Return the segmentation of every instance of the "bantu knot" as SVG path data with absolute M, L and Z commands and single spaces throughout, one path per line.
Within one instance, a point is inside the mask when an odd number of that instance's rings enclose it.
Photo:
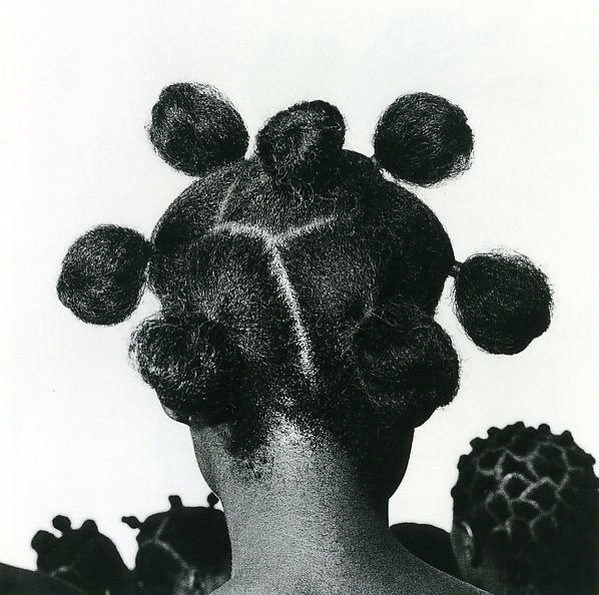
M 123 516 L 121 519 L 122 522 L 128 526 L 133 529 L 138 529 L 140 528 L 142 524 L 140 520 L 135 516 Z
M 398 179 L 422 186 L 434 184 L 446 178 L 457 175 L 469 167 L 473 144 L 473 136 L 465 115 L 462 109 L 441 97 L 426 93 L 416 93 L 400 97 L 389 106 L 379 120 L 374 137 L 375 157 L 379 164 Z
M 221 325 L 210 321 L 198 315 L 191 317 L 163 314 L 158 317 L 145 320 L 133 334 L 130 347 L 130 352 L 144 381 L 154 388 L 164 406 L 178 413 L 190 415 L 200 413 L 210 414 L 211 407 L 223 406 L 226 395 L 221 393 L 230 393 L 228 382 L 233 382 L 231 354 L 227 352 L 228 339 Z
M 53 527 L 58 530 L 62 533 L 65 533 L 71 530 L 71 522 L 69 518 L 63 515 L 58 515 L 53 518 L 52 523 Z
M 345 132 L 344 118 L 336 107 L 326 102 L 318 101 L 302 102 L 278 113 L 269 120 L 257 135 L 257 153 L 265 169 L 274 181 L 281 184 L 314 184 L 335 169 L 341 155 Z
M 487 253 L 472 256 L 459 266 L 455 279 L 454 294 L 456 313 L 467 334 L 481 348 L 488 352 L 498 354 L 515 354 L 526 348 L 532 340 L 541 335 L 549 326 L 551 316 L 552 300 L 551 291 L 546 277 L 527 257 L 517 254 Z
M 247 150 L 249 138 L 245 125 L 240 115 L 228 100 L 214 88 L 208 85 L 195 83 L 177 83 L 164 88 L 152 110 L 152 117 L 149 129 L 149 137 L 155 148 L 162 158 L 173 167 L 190 175 L 199 176 L 211 167 L 221 165 L 242 158 Z
M 168 497 L 168 498 L 171 509 L 175 509 L 182 508 L 183 506 L 182 500 L 180 496 L 176 495 L 172 495 Z
M 38 530 L 35 534 L 31 542 L 31 546 L 35 552 L 42 555 L 51 550 L 58 540 L 58 539 L 55 535 L 44 530 Z
M 102 325 L 111 325 L 121 322 L 130 316 L 139 303 L 144 285 L 146 268 L 151 252 L 151 245 L 137 231 L 113 225 L 104 225 L 91 230 L 75 241 L 65 256 L 57 285 L 57 290 L 60 301 L 84 322 Z
M 95 521 L 91 519 L 87 519 L 81 524 L 80 531 L 82 536 L 90 537 L 95 535 L 99 533 L 98 527 Z
M 354 337 L 354 351 L 356 355 L 361 383 L 372 398 L 383 399 L 386 408 L 392 406 L 404 416 L 413 420 L 415 426 L 423 424 L 437 407 L 448 404 L 457 392 L 459 381 L 459 360 L 448 335 L 433 319 L 414 306 L 405 304 L 393 304 L 367 318 L 358 329 Z

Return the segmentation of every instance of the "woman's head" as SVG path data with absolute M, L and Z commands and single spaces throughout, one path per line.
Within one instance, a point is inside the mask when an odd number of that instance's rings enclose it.
M 500 429 L 491 428 L 486 439 L 472 440 L 472 452 L 460 458 L 458 480 L 452 492 L 454 507 L 453 547 L 464 578 L 495 593 L 557 594 L 566 593 L 578 594 L 595 593 L 597 575 L 597 549 L 599 533 L 599 482 L 593 471 L 594 459 L 575 444 L 569 431 L 556 436 L 545 423 L 537 428 L 527 427 L 521 422 Z
M 150 515 L 142 522 L 134 516 L 122 517 L 123 522 L 139 532 L 136 537 L 138 547 L 128 593 L 159 594 L 169 593 L 203 595 L 213 591 L 229 579 L 231 572 L 231 548 L 227 527 L 223 512 L 214 508 L 219 499 L 211 493 L 208 498 L 209 507 L 192 507 L 184 506 L 179 496 L 169 496 L 170 510 Z
M 59 297 L 80 319 L 97 324 L 113 324 L 126 319 L 136 307 L 145 284 L 160 298 L 161 312 L 141 324 L 132 337 L 131 351 L 142 377 L 155 389 L 164 406 L 182 420 L 200 416 L 208 425 L 225 424 L 231 429 L 230 450 L 245 459 L 266 443 L 275 420 L 286 420 L 315 435 L 327 435 L 352 452 L 376 452 L 388 438 L 423 423 L 437 407 L 449 404 L 458 389 L 459 361 L 449 337 L 433 318 L 448 275 L 454 276 L 456 311 L 466 331 L 479 346 L 492 353 L 517 353 L 548 328 L 552 298 L 544 275 L 522 255 L 480 254 L 457 264 L 448 235 L 432 211 L 411 193 L 383 175 L 382 167 L 398 179 L 426 186 L 458 173 L 469 165 L 473 136 L 461 109 L 442 98 L 422 93 L 401 97 L 382 115 L 375 134 L 373 159 L 344 149 L 345 122 L 336 107 L 322 101 L 302 102 L 272 117 L 257 135 L 255 155 L 245 159 L 249 136 L 238 112 L 213 87 L 181 83 L 164 89 L 153 109 L 149 135 L 158 153 L 173 167 L 199 178 L 165 211 L 148 242 L 133 230 L 112 226 L 98 227 L 76 241 L 67 253 L 58 285 Z

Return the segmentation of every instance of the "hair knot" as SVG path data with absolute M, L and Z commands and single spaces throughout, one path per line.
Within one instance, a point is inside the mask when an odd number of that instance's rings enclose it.
M 324 101 L 312 101 L 299 103 L 277 114 L 270 119 L 259 133 L 257 139 L 257 153 L 265 170 L 277 184 L 313 184 L 324 181 L 324 177 L 331 174 L 336 168 L 342 153 L 345 131 L 345 125 L 342 115 L 336 107 Z

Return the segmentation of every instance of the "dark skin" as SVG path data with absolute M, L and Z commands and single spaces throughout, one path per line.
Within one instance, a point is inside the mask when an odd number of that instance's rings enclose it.
M 279 419 L 258 459 L 262 461 L 256 473 L 229 454 L 230 429 L 225 425 L 209 426 L 200 419 L 194 418 L 188 421 L 200 470 L 212 490 L 220 497 L 226 514 L 232 546 L 233 563 L 231 580 L 214 592 L 220 595 L 247 595 L 286 594 L 325 595 L 473 594 L 482 592 L 425 564 L 402 547 L 388 529 L 388 500 L 403 478 L 408 462 L 414 430 L 403 432 L 390 447 L 383 468 L 388 470 L 375 484 L 365 481 L 348 454 L 331 439 L 314 435 L 283 419 Z
M 511 587 L 507 578 L 493 562 L 489 556 L 485 556 L 481 545 L 467 522 L 454 519 L 452 527 L 451 538 L 452 549 L 459 569 L 460 575 L 471 584 L 488 589 L 496 595 L 508 595 L 514 592 L 515 587 Z
M 495 558 L 483 542 L 473 531 L 468 522 L 460 520 L 454 517 L 451 535 L 452 548 L 460 571 L 460 576 L 472 584 L 488 590 L 495 595 L 516 595 L 530 593 L 530 585 L 516 582 L 509 575 L 500 565 L 496 563 Z M 588 594 L 595 593 L 597 589 L 592 586 L 594 579 L 590 579 L 584 573 L 584 569 L 580 566 L 576 567 L 568 566 L 570 576 L 566 577 L 562 584 L 567 584 L 567 593 L 581 593 Z M 563 591 L 553 586 L 552 593 Z M 539 588 L 539 592 L 546 592 L 544 588 Z
M 0 593 L 14 595 L 84 595 L 84 593 L 75 587 L 60 580 L 54 579 L 40 572 L 34 572 L 3 564 L 0 564 Z

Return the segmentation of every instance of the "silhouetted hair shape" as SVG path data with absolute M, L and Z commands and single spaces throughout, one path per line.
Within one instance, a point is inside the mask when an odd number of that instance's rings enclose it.
M 458 480 L 452 491 L 454 506 L 454 521 L 468 521 L 479 544 L 508 575 L 513 587 L 520 587 L 522 593 L 589 595 L 597 592 L 597 572 L 599 521 L 599 482 L 593 470 L 595 459 L 575 444 L 569 431 L 556 436 L 545 423 L 534 429 L 519 422 L 501 429 L 490 428 L 486 439 L 476 438 L 471 443 L 472 451 L 460 458 Z
M 229 537 L 223 512 L 215 508 L 219 498 L 211 493 L 208 498 L 209 507 L 198 506 L 192 507 L 184 506 L 180 496 L 169 496 L 170 510 L 150 515 L 143 522 L 134 516 L 122 516 L 122 521 L 130 527 L 139 531 L 136 537 L 138 545 L 131 589 L 120 591 L 129 594 L 160 595 L 174 593 L 205 593 L 204 584 L 212 578 L 221 584 L 231 577 L 231 551 Z
M 44 530 L 37 531 L 30 544 L 37 554 L 37 566 L 38 570 L 81 589 L 77 592 L 98 595 L 108 593 L 122 593 L 127 581 L 129 572 L 113 542 L 105 535 L 99 532 L 96 522 L 87 518 L 78 529 L 73 528 L 68 517 L 58 514 L 52 521 L 53 527 L 60 532 L 59 536 Z M 25 593 L 25 585 L 17 593 Z
M 133 231 L 114 226 L 97 227 L 75 242 L 66 255 L 58 284 L 59 299 L 81 319 L 97 324 L 112 324 L 125 320 L 138 303 L 145 281 L 161 302 L 162 312 L 142 323 L 132 337 L 131 352 L 145 381 L 155 388 L 164 405 L 183 417 L 199 415 L 213 422 L 227 421 L 235 427 L 235 446 L 248 452 L 260 444 L 273 413 L 332 432 L 346 441 L 400 423 L 415 426 L 426 420 L 436 408 L 450 402 L 458 389 L 459 363 L 450 339 L 433 318 L 448 274 L 455 276 L 456 311 L 467 332 L 479 346 L 493 353 L 517 353 L 548 328 L 552 300 L 545 276 L 522 255 L 481 254 L 457 264 L 448 235 L 432 211 L 410 192 L 383 176 L 381 165 L 397 178 L 420 184 L 435 183 L 464 169 L 469 162 L 473 136 L 461 109 L 432 94 L 407 95 L 397 100 L 382 116 L 376 130 L 374 159 L 343 149 L 345 124 L 339 109 L 323 101 L 301 102 L 273 116 L 257 134 L 255 155 L 245 159 L 248 136 L 239 114 L 221 94 L 207 85 L 180 83 L 164 88 L 153 111 L 148 133 L 159 155 L 179 170 L 200 177 L 173 202 L 157 224 L 150 243 Z

